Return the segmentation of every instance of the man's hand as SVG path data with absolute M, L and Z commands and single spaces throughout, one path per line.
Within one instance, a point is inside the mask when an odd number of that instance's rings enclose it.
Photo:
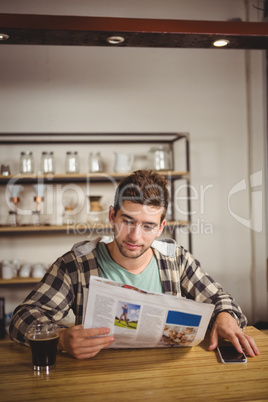
M 60 331 L 59 343 L 58 348 L 67 352 L 72 356 L 78 359 L 85 359 L 90 358 L 95 356 L 103 349 L 110 345 L 114 340 L 114 336 L 107 336 L 111 330 L 108 328 L 103 328 L 83 329 L 82 325 L 78 325 L 70 328 L 64 329 Z M 100 338 L 99 335 L 103 335 Z
M 239 353 L 243 353 L 243 348 L 247 355 L 252 357 L 260 354 L 260 353 L 253 338 L 245 334 L 238 325 L 234 317 L 233 317 L 227 312 L 223 312 L 218 314 L 210 334 L 210 343 L 209 350 L 214 350 L 218 345 L 219 339 L 226 339 L 230 341 L 234 346 Z

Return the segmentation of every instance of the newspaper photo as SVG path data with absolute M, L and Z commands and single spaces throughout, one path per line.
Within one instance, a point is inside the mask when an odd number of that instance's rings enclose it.
M 203 340 L 211 317 L 214 309 L 214 305 L 198 302 L 180 297 L 176 297 L 158 293 L 149 293 L 137 288 L 132 287 L 128 285 L 124 285 L 99 277 L 91 276 L 89 290 L 87 297 L 86 309 L 83 321 L 83 328 L 89 328 L 106 327 L 110 328 L 110 335 L 114 336 L 115 340 L 109 348 L 144 348 L 167 347 L 188 347 L 197 345 Z

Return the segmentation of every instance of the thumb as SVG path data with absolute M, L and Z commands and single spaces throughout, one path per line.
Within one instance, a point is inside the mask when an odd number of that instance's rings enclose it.
M 215 349 L 218 345 L 218 336 L 217 331 L 213 331 L 213 329 L 210 336 L 210 344 L 208 350 L 212 350 L 211 351 Z

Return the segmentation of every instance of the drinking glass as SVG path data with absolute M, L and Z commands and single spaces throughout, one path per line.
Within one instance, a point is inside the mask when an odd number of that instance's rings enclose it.
M 31 348 L 32 356 L 32 362 L 33 370 L 38 371 L 45 371 L 49 374 L 49 370 L 55 367 L 57 351 L 57 346 L 59 338 L 59 332 L 60 328 L 57 324 L 51 323 L 42 323 L 38 322 L 31 325 L 28 329 L 26 334 L 29 344 Z

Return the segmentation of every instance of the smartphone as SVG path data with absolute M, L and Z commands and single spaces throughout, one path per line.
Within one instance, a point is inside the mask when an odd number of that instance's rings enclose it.
M 247 358 L 245 354 L 244 353 L 240 353 L 236 350 L 234 346 L 230 345 L 225 345 L 223 346 L 218 346 L 217 349 L 222 363 L 245 363 L 247 362 Z

